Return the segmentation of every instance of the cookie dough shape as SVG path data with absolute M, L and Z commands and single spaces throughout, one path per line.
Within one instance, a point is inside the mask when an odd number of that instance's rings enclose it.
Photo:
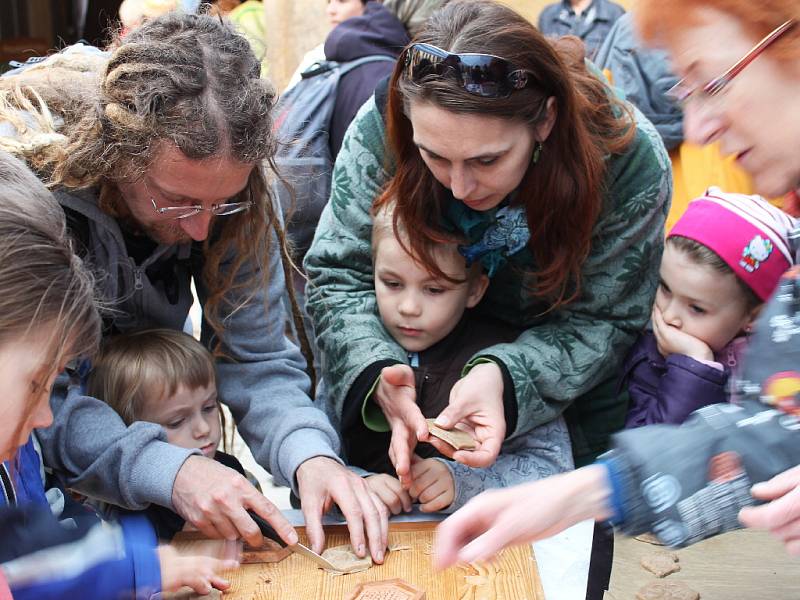
M 427 419 L 428 429 L 430 434 L 446 442 L 457 450 L 474 450 L 477 446 L 475 440 L 466 432 L 457 429 L 449 430 L 441 428 L 434 423 L 435 419 Z
M 369 553 L 363 558 L 358 557 L 350 544 L 328 548 L 322 553 L 322 557 L 326 559 L 336 567 L 335 571 L 327 570 L 328 572 L 336 574 L 347 574 L 365 571 L 373 566 L 373 562 Z
M 681 570 L 677 554 L 665 551 L 655 551 L 643 557 L 640 562 L 641 566 L 658 577 L 663 578 L 671 574 Z
M 652 581 L 640 589 L 637 593 L 636 600 L 700 600 L 700 594 L 683 583 L 678 581 Z

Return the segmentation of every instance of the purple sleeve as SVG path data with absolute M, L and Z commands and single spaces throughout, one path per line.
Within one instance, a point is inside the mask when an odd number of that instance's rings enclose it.
M 669 355 L 666 360 L 658 353 L 654 337 L 650 331 L 642 334 L 626 360 L 623 383 L 627 387 L 630 398 L 629 412 L 626 421 L 626 429 L 657 423 L 680 424 L 694 411 L 704 406 L 728 401 L 725 387 L 728 377 L 728 373 L 683 355 Z

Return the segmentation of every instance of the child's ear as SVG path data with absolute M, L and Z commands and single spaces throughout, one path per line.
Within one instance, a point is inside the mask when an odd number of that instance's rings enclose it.
M 756 320 L 757 320 L 761 312 L 765 305 L 765 303 L 763 303 L 752 309 L 748 315 L 745 323 L 744 330 L 748 333 L 750 333 Z
M 487 275 L 482 273 L 477 277 L 473 278 L 469 283 L 469 293 L 466 305 L 467 308 L 472 308 L 478 304 L 482 298 L 489 284 L 489 279 Z

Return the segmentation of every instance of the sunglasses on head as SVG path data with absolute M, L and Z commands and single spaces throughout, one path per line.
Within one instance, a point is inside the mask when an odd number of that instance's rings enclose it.
M 426 43 L 416 43 L 405 50 L 404 76 L 411 82 L 422 83 L 424 79 L 431 76 L 455 79 L 464 90 L 472 94 L 489 98 L 503 98 L 528 86 L 530 71 L 517 68 L 503 58 L 487 54 L 473 53 L 451 53 Z

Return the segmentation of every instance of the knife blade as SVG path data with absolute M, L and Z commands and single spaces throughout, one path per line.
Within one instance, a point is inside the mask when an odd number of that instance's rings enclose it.
M 321 567 L 338 572 L 340 570 L 329 561 L 302 544 L 289 545 L 284 541 L 270 524 L 259 515 L 251 510 L 247 510 L 249 516 L 255 521 L 264 537 L 274 541 L 282 547 L 287 547 L 296 553 L 313 561 Z

